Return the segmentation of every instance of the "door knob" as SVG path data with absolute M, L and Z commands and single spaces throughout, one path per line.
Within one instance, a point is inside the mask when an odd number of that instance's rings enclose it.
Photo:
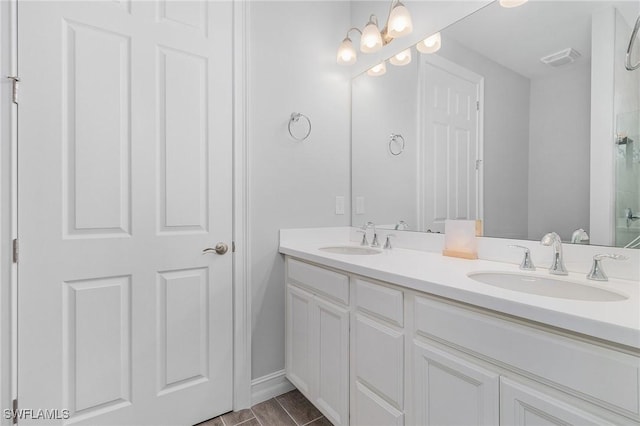
M 220 243 L 216 244 L 215 248 L 206 248 L 203 250 L 203 254 L 211 253 L 215 253 L 219 255 L 224 255 L 228 250 L 228 245 L 222 242 L 218 242 Z

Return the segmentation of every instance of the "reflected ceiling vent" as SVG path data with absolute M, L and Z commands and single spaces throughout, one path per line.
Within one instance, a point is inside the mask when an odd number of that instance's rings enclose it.
M 582 55 L 577 51 L 572 48 L 568 48 L 561 51 L 551 54 L 540 59 L 540 61 L 546 64 L 554 67 L 558 67 L 572 63 Z

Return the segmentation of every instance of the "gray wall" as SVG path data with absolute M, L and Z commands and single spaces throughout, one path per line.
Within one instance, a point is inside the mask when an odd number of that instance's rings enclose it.
M 336 50 L 349 26 L 349 3 L 340 1 L 268 2 L 254 1 L 249 5 L 248 102 L 249 194 L 249 254 L 252 306 L 252 377 L 257 378 L 284 369 L 284 331 L 285 303 L 283 258 L 278 252 L 278 232 L 280 228 L 335 226 L 349 225 L 350 104 L 349 97 L 350 69 L 336 65 Z M 305 142 L 296 142 L 288 136 L 287 125 L 290 114 L 295 111 L 308 115 L 312 121 L 314 131 Z M 346 215 L 335 216 L 335 196 L 345 196 Z
M 540 239 L 546 232 L 557 231 L 563 240 L 570 240 L 572 231 L 581 227 L 589 232 L 590 120 L 590 91 L 591 83 L 589 62 L 585 61 L 557 69 L 555 73 L 545 78 L 531 80 L 531 113 L 529 155 L 529 222 L 528 239 Z
M 409 224 L 411 230 L 416 230 L 417 222 L 417 131 L 418 59 L 414 50 L 412 63 L 404 66 L 387 65 L 387 73 L 381 76 L 373 77 L 363 74 L 353 80 L 352 89 L 352 171 L 353 206 L 357 197 L 361 196 L 365 198 L 365 214 L 356 215 L 353 209 L 352 222 L 356 227 L 370 220 L 379 225 L 393 225 L 402 220 Z M 405 140 L 405 150 L 398 156 L 392 155 L 389 150 L 389 137 L 392 133 L 401 134 Z

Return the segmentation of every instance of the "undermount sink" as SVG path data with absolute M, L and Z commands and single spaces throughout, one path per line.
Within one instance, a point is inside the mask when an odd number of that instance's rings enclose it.
M 336 254 L 353 255 L 371 255 L 380 254 L 381 250 L 376 249 L 364 246 L 353 246 L 345 245 L 343 246 L 335 246 L 323 247 L 319 250 L 323 251 Z
M 583 284 L 552 278 L 554 277 L 546 277 L 513 273 L 493 272 L 477 272 L 468 274 L 469 278 L 482 283 L 514 291 L 557 298 L 587 301 L 621 301 L 629 298 L 618 293 L 604 289 Z

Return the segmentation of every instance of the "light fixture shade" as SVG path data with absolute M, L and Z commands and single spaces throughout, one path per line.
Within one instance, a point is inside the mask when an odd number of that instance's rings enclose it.
M 339 47 L 337 54 L 337 63 L 343 65 L 350 65 L 355 63 L 357 59 L 357 55 L 356 51 L 353 47 L 351 39 L 347 36 L 342 42 Z
M 520 6 L 527 2 L 529 0 L 500 0 L 499 2 L 502 7 L 508 8 L 512 8 Z
M 368 70 L 367 73 L 370 76 L 380 76 L 386 73 L 386 65 L 384 61 L 376 65 Z
M 388 26 L 388 35 L 393 38 L 401 37 L 409 34 L 412 32 L 413 28 L 411 17 L 407 8 L 399 1 L 398 1 L 390 13 L 387 26 Z
M 360 50 L 364 53 L 372 53 L 377 51 L 382 48 L 383 44 L 380 32 L 377 25 L 374 22 L 370 20 L 362 32 L 360 43 Z
M 429 54 L 437 52 L 441 47 L 441 35 L 438 31 L 438 33 L 434 34 L 427 38 L 419 42 L 416 46 L 417 50 L 422 53 Z
M 389 62 L 394 65 L 399 66 L 403 66 L 409 64 L 411 61 L 411 49 L 409 48 L 407 49 L 402 51 L 398 53 L 389 59 Z

